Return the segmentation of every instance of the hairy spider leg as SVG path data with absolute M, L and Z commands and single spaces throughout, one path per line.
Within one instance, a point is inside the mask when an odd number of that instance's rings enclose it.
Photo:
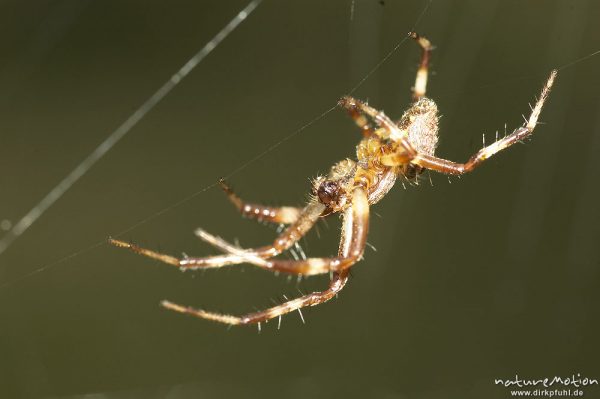
M 249 218 L 256 219 L 259 221 L 264 221 L 281 224 L 291 224 L 295 222 L 301 213 L 302 208 L 288 206 L 274 207 L 250 203 L 245 201 L 240 198 L 226 182 L 224 179 L 220 179 L 219 184 L 229 199 L 242 215 Z
M 344 211 L 342 233 L 337 258 L 315 258 L 304 261 L 286 261 L 289 265 L 294 264 L 303 270 L 312 262 L 320 271 L 325 264 L 330 268 L 326 270 L 334 270 L 332 279 L 327 290 L 311 293 L 265 310 L 240 316 L 216 313 L 181 305 L 168 301 L 162 301 L 161 305 L 167 309 L 197 317 L 231 325 L 251 324 L 269 320 L 308 306 L 314 306 L 330 300 L 343 289 L 348 279 L 349 267 L 360 259 L 364 250 L 368 226 L 368 219 L 369 207 L 366 192 L 360 187 L 353 190 L 352 205 Z M 225 243 L 224 249 L 229 249 L 229 245 Z
M 368 197 L 364 189 L 359 187 L 354 190 L 352 197 L 352 205 L 344 212 L 344 224 L 342 232 L 342 241 L 349 237 L 352 243 L 349 255 L 345 256 L 314 258 L 309 258 L 304 260 L 266 259 L 257 255 L 257 250 L 253 249 L 248 250 L 237 247 L 218 237 L 213 236 L 203 230 L 199 229 L 195 232 L 199 237 L 226 252 L 244 258 L 244 261 L 269 270 L 275 270 L 294 274 L 309 275 L 323 274 L 332 271 L 340 271 L 350 267 L 359 260 L 364 251 L 368 229 L 369 213 Z
M 549 94 L 557 74 L 557 70 L 553 70 L 550 74 L 548 79 L 542 89 L 540 96 L 532 110 L 530 116 L 525 125 L 514 130 L 511 134 L 480 150 L 475 154 L 465 163 L 458 163 L 439 158 L 431 155 L 417 153 L 409 162 L 441 173 L 453 175 L 459 175 L 470 172 L 490 157 L 512 145 L 523 140 L 532 134 L 536 125 L 543 106 Z M 404 151 L 400 157 L 395 154 L 384 155 L 381 159 L 382 164 L 389 166 L 393 166 L 406 162 L 403 158 Z
M 425 96 L 428 78 L 428 71 L 430 54 L 434 47 L 432 45 L 429 40 L 415 32 L 409 32 L 408 36 L 416 41 L 422 50 L 421 57 L 415 80 L 415 84 L 413 88 L 413 99 L 415 102 Z M 389 138 L 391 132 L 384 127 L 376 128 L 370 125 L 368 119 L 363 112 L 350 101 L 345 103 L 342 98 L 340 105 L 344 107 L 352 118 L 362 131 L 364 137 L 376 136 L 383 139 Z M 370 115 L 375 115 L 378 111 L 371 109 L 374 112 L 366 112 Z M 348 96 L 343 98 L 352 98 Z
M 397 156 L 403 155 L 405 162 L 417 155 L 416 151 L 411 145 L 408 139 L 408 132 L 400 128 L 388 117 L 383 112 L 371 107 L 365 103 L 350 96 L 343 96 L 338 102 L 339 105 L 347 110 L 352 117 L 355 112 L 361 115 L 366 115 L 373 119 L 380 129 L 377 129 L 378 135 L 381 139 L 385 140 L 389 139 L 393 141 L 401 144 L 402 151 L 398 152 Z
M 128 249 L 137 254 L 145 256 L 186 270 L 186 267 L 182 265 L 182 262 L 191 258 L 180 258 L 142 247 L 132 243 L 112 238 L 108 238 L 108 242 L 116 247 Z M 203 258 L 199 258 L 203 260 L 201 267 L 199 264 L 198 268 L 209 268 L 220 267 L 226 265 L 240 263 L 244 261 L 241 257 L 236 258 L 227 254 L 223 255 L 219 255 Z
M 409 32 L 409 36 L 418 43 L 422 50 L 419 68 L 416 75 L 415 84 L 413 88 L 413 99 L 415 102 L 425 96 L 428 78 L 428 69 L 431 50 L 434 50 L 429 40 L 421 36 L 415 32 Z
M 337 103 L 341 106 L 345 108 L 350 116 L 361 130 L 364 138 L 374 136 L 378 137 L 382 139 L 389 137 L 389 133 L 387 132 L 385 128 L 380 128 L 376 129 L 370 124 L 368 119 L 364 113 L 360 112 L 359 108 L 350 103 L 347 103 L 343 101 L 346 98 L 352 98 L 350 97 L 345 97 Z
M 326 208 L 323 204 L 319 203 L 317 200 L 313 200 L 303 209 L 295 222 L 289 226 L 274 240 L 273 244 L 261 247 L 248 251 L 243 251 L 243 256 L 230 253 L 205 257 L 194 258 L 190 257 L 179 258 L 165 254 L 130 243 L 112 238 L 109 238 L 109 243 L 118 247 L 129 249 L 135 253 L 155 259 L 171 265 L 176 266 L 183 270 L 190 270 L 210 268 L 215 268 L 247 262 L 249 258 L 267 258 L 275 256 L 290 248 L 308 232 L 314 225 Z M 268 266 L 256 264 L 260 267 L 271 270 L 279 270 L 276 265 L 272 268 Z M 204 240 L 210 242 L 210 240 Z
M 272 319 L 300 309 L 307 306 L 314 306 L 326 302 L 332 298 L 343 289 L 348 279 L 349 269 L 338 272 L 334 272 L 333 277 L 327 289 L 323 291 L 311 293 L 265 310 L 247 314 L 242 316 L 237 316 L 212 312 L 181 305 L 165 300 L 161 302 L 161 306 L 167 309 L 192 316 L 231 325 L 241 325 L 258 323 Z

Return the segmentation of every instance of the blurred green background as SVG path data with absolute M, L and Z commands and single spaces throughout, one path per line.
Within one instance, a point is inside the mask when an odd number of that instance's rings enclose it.
M 420 187 L 396 187 L 373 211 L 369 241 L 378 251 L 368 250 L 338 300 L 304 311 L 305 326 L 296 313 L 286 316 L 279 331 L 276 322 L 264 325 L 259 335 L 255 327 L 231 328 L 170 313 L 157 306 L 161 299 L 237 314 L 272 306 L 272 300 L 326 287 L 328 275 L 298 282 L 246 266 L 201 273 L 181 273 L 164 265 L 106 245 L 54 262 L 99 242 L 208 187 L 327 110 L 362 79 L 412 29 L 425 5 L 423 1 L 266 1 L 190 75 L 0 258 L 0 296 L 0 398 L 149 398 L 225 397 L 295 398 L 507 398 L 509 390 L 494 385 L 494 378 L 547 377 L 577 373 L 600 379 L 599 349 L 600 221 L 600 55 L 562 69 L 533 139 L 506 151 L 463 179 L 425 175 Z M 4 228 L 18 220 L 238 12 L 246 1 L 12 1 L 0 1 L 0 219 Z M 600 48 L 599 1 L 456 1 L 434 0 L 416 28 L 435 44 L 428 95 L 437 101 L 442 115 L 439 156 L 463 161 L 480 148 L 482 139 L 519 125 L 551 68 L 563 66 Z M 333 162 L 352 155 L 360 133 L 344 112 L 336 110 L 234 174 L 229 181 L 245 199 L 275 204 L 302 204 L 309 188 L 309 178 L 326 171 Z M 192 235 L 197 226 L 246 246 L 268 243 L 276 230 L 241 218 L 215 187 L 127 232 L 122 238 L 175 254 L 203 255 L 215 252 Z M 406 40 L 354 94 L 395 117 L 408 106 L 419 54 L 415 44 Z M 332 217 L 302 244 L 313 257 L 336 253 L 340 222 Z M 47 264 L 47 270 L 15 283 L 9 283 Z M 585 389 L 586 397 L 600 397 L 600 387 Z

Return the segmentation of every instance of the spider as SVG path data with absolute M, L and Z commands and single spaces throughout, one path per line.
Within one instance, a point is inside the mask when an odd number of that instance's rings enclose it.
M 397 179 L 415 179 L 427 169 L 449 175 L 460 175 L 472 171 L 491 156 L 531 135 L 557 74 L 556 69 L 551 72 L 528 119 L 510 134 L 481 149 L 464 163 L 456 163 L 435 156 L 438 139 L 438 111 L 434 101 L 425 97 L 427 84 L 429 59 L 432 46 L 428 39 L 410 31 L 409 35 L 421 47 L 421 58 L 413 90 L 413 103 L 398 122 L 393 122 L 385 114 L 348 95 L 339 100 L 339 105 L 347 111 L 361 130 L 363 137 L 356 149 L 356 160 L 346 159 L 335 164 L 326 176 L 316 178 L 313 182 L 311 198 L 305 208 L 287 207 L 273 207 L 249 203 L 243 200 L 221 179 L 220 184 L 228 197 L 242 215 L 259 220 L 288 225 L 276 238 L 272 244 L 252 249 L 239 248 L 201 229 L 194 231 L 198 237 L 223 251 L 222 255 L 197 258 L 189 257 L 178 258 L 115 239 L 108 240 L 112 244 L 185 270 L 195 270 L 244 263 L 249 263 L 267 270 L 306 276 L 328 273 L 332 275 L 328 288 L 323 291 L 308 294 L 267 309 L 240 316 L 222 314 L 180 305 L 166 300 L 161 302 L 162 307 L 181 313 L 231 325 L 259 324 L 283 315 L 307 306 L 314 306 L 328 301 L 343 289 L 348 280 L 350 268 L 363 257 L 369 222 L 369 206 L 378 202 L 388 193 Z M 319 219 L 337 213 L 342 213 L 341 239 L 337 256 L 296 260 L 274 258 L 294 245 L 315 225 Z

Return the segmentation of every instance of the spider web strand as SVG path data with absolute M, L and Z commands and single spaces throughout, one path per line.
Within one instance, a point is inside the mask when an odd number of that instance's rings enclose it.
M 351 95 L 367 80 L 389 59 L 408 38 L 408 36 L 406 36 L 398 42 L 373 68 L 350 90 L 348 94 Z M 429 8 L 433 0 L 429 0 L 429 2 L 425 6 L 422 11 L 417 18 L 417 19 L 411 30 L 411 31 L 415 31 L 417 26 Z
M 222 41 L 260 4 L 263 0 L 253 0 L 238 15 L 195 55 L 166 83 L 128 119 L 116 130 L 87 158 L 56 187 L 5 236 L 0 241 L 0 254 L 57 200 L 65 193 L 76 180 L 84 174 L 86 170 L 81 173 L 74 179 L 71 178 L 96 152 L 104 151 L 88 165 L 88 169 L 137 123 L 165 96 Z M 236 168 L 223 177 L 227 179 L 243 170 L 318 121 L 337 108 L 336 104 L 297 129 Z M 200 195 L 218 185 L 218 180 L 173 204 L 160 210 L 112 236 L 119 237 Z M 107 240 L 102 240 L 83 249 L 40 267 L 26 274 L 0 286 L 3 289 L 64 262 L 68 260 L 106 244 Z M 350 92 L 354 92 L 406 41 L 408 37 L 404 37 L 371 71 L 370 70 Z M 410 31 L 414 31 L 433 1 L 429 0 Z M 67 180 L 71 180 L 70 185 L 61 188 Z M 52 194 L 59 191 L 58 197 Z
M 92 168 L 95 163 L 99 160 L 169 93 L 213 50 L 246 19 L 263 0 L 253 0 L 243 9 L 223 28 L 191 58 L 165 83 L 98 146 L 37 204 L 24 216 L 0 239 L 0 255 L 34 223 L 84 175 Z

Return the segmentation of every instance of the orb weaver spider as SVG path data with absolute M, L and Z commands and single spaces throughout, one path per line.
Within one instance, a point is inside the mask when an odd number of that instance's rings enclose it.
M 431 44 L 426 38 L 410 31 L 409 36 L 417 42 L 421 49 L 421 58 L 413 90 L 413 103 L 396 124 L 385 114 L 354 98 L 345 95 L 338 104 L 347 111 L 361 130 L 363 137 L 357 147 L 357 160 L 346 159 L 335 164 L 327 176 L 318 177 L 313 182 L 311 199 L 304 208 L 288 207 L 272 207 L 246 202 L 236 195 L 224 181 L 219 182 L 228 197 L 242 215 L 259 220 L 288 225 L 270 245 L 252 249 L 242 249 L 198 228 L 195 233 L 198 237 L 224 252 L 222 255 L 197 258 L 191 257 L 178 258 L 115 239 L 108 240 L 114 245 L 186 270 L 213 268 L 243 263 L 249 263 L 267 270 L 300 275 L 333 274 L 327 290 L 305 295 L 265 310 L 238 316 L 216 313 L 164 301 L 160 304 L 167 309 L 201 318 L 232 325 L 258 324 L 283 315 L 307 306 L 314 306 L 328 301 L 343 289 L 348 279 L 350 267 L 361 259 L 365 248 L 369 221 L 369 207 L 382 199 L 393 186 L 397 178 L 414 179 L 427 169 L 449 175 L 461 175 L 473 170 L 491 156 L 531 135 L 557 74 L 556 69 L 551 72 L 526 123 L 508 135 L 481 149 L 465 163 L 457 163 L 439 158 L 435 154 L 438 138 L 438 117 L 436 103 L 425 97 Z M 296 260 L 274 258 L 294 245 L 315 225 L 319 219 L 336 213 L 342 213 L 341 239 L 337 256 Z

